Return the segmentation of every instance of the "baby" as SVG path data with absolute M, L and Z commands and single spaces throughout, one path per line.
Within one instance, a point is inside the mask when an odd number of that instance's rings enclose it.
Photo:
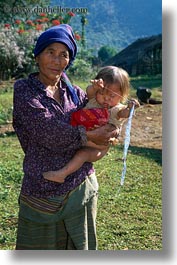
M 71 118 L 71 125 L 76 126 L 81 125 L 85 126 L 86 130 L 90 130 L 97 126 L 101 126 L 109 123 L 116 127 L 120 132 L 123 122 L 130 116 L 130 110 L 132 106 L 139 107 L 139 103 L 136 99 L 129 101 L 128 105 L 123 104 L 127 99 L 129 92 L 130 85 L 129 82 L 129 76 L 127 72 L 121 68 L 113 66 L 108 66 L 101 69 L 97 75 L 94 80 L 91 80 L 91 85 L 87 87 L 86 91 L 89 100 L 85 108 L 78 111 L 73 114 Z M 67 176 L 71 174 L 77 170 L 82 166 L 84 162 L 94 162 L 103 157 L 107 152 L 109 147 L 96 145 L 92 142 L 88 142 L 86 146 L 78 150 L 72 159 L 62 168 L 56 171 L 49 171 L 43 173 L 44 178 L 53 181 L 62 183 Z

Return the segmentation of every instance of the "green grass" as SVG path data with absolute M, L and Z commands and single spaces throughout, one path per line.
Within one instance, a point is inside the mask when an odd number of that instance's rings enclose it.
M 120 146 L 111 150 L 108 155 L 101 160 L 95 163 L 95 167 L 97 172 L 100 188 L 100 192 L 98 204 L 98 223 L 97 227 L 99 243 L 99 249 L 104 250 L 120 250 L 124 249 L 139 250 L 158 250 L 162 249 L 162 182 L 161 159 L 161 150 L 159 150 L 144 148 L 130 147 L 130 151 L 128 155 L 127 166 L 127 171 L 124 184 L 123 186 L 120 185 L 120 181 L 122 168 L 122 162 L 121 160 L 123 147 Z
M 97 228 L 99 250 L 121 250 L 125 249 L 142 250 L 162 250 L 162 155 L 161 150 L 130 146 L 127 161 L 127 170 L 124 185 L 120 187 L 120 179 L 123 163 L 122 165 L 123 146 L 111 147 L 108 154 L 102 160 L 95 162 L 95 167 L 99 183 L 99 196 L 98 205 Z M 23 173 L 22 172 L 23 153 L 16 136 L 13 132 L 12 133 L 0 134 L 0 230 L 0 249 L 14 249 L 15 245 L 18 213 L 18 197 Z M 7 90 L 8 85 L 1 89 L 0 94 L 0 103 L 4 109 L 4 113 L 8 113 L 8 109 L 12 108 L 12 84 Z M 156 89 L 156 81 L 154 84 L 154 92 L 159 94 L 160 88 Z M 83 82 L 79 84 L 84 89 L 88 83 Z M 11 112 L 6 120 L 11 120 Z
M 22 175 L 22 168 L 23 154 L 21 148 L 17 139 L 15 135 L 12 134 L 5 137 L 0 137 L 0 202 L 1 200 L 0 209 L 0 249 L 13 249 L 15 243 L 17 222 L 18 210 L 18 196 L 19 194 Z
M 11 121 L 12 113 L 13 102 L 12 101 L 13 97 L 12 88 L 12 84 L 8 82 L 6 84 L 1 87 L 0 88 L 0 125 L 6 124 L 7 122 Z
M 162 76 L 160 75 L 153 76 L 149 76 L 143 75 L 145 76 L 131 77 L 131 82 L 132 86 L 136 89 L 140 86 L 142 86 L 147 87 L 151 89 L 157 88 L 161 88 L 162 84 Z
M 129 150 L 127 165 L 127 173 L 125 179 L 124 185 L 120 187 L 120 179 L 122 168 L 122 160 L 121 162 L 123 147 L 119 146 L 115 148 L 112 147 L 109 153 L 102 160 L 95 162 L 95 167 L 99 183 L 99 196 L 98 205 L 97 230 L 99 246 L 99 250 L 120 250 L 124 249 L 145 250 L 162 250 L 162 183 L 161 150 L 150 149 L 131 146 Z M 0 249 L 13 249 L 15 244 L 18 210 L 18 198 L 22 175 L 22 167 L 23 153 L 15 135 L 11 134 L 0 138 L 0 197 L 1 201 L 0 210 Z

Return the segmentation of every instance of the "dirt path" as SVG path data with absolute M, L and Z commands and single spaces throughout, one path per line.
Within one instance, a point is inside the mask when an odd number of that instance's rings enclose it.
M 145 104 L 147 105 L 143 105 L 138 109 L 137 109 L 132 121 L 131 136 L 131 145 L 158 149 L 162 149 L 162 105 L 153 105 Z M 122 132 L 122 136 L 120 140 L 122 142 L 123 140 L 125 128 Z

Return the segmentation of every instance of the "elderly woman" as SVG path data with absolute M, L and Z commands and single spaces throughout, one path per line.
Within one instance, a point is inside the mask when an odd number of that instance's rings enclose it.
M 42 33 L 38 39 L 34 51 L 35 58 L 39 68 L 39 72 L 30 74 L 27 79 L 19 80 L 14 84 L 14 100 L 13 125 L 25 155 L 23 165 L 24 175 L 19 200 L 19 213 L 16 249 L 33 250 L 49 249 L 53 250 L 58 249 L 97 250 L 96 227 L 97 196 L 98 186 L 92 163 L 87 162 L 78 170 L 74 173 L 66 177 L 63 182 L 59 183 L 54 182 L 44 179 L 43 172 L 60 169 L 73 157 L 77 150 L 86 145 L 88 140 L 99 145 L 108 145 L 109 139 L 116 136 L 116 131 L 106 126 L 101 127 L 91 131 L 86 131 L 83 126 L 71 127 L 70 120 L 72 112 L 84 107 L 88 100 L 85 92 L 78 87 L 71 84 L 65 72 L 65 71 L 73 62 L 77 52 L 77 48 L 72 29 L 69 25 L 63 24 L 51 28 Z M 103 151 L 102 156 L 106 153 Z

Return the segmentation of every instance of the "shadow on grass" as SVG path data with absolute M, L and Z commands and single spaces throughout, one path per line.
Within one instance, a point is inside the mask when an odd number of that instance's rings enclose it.
M 158 149 L 148 148 L 144 147 L 130 146 L 129 149 L 130 153 L 135 155 L 147 157 L 149 159 L 153 160 L 159 164 L 162 165 L 162 150 Z
M 0 138 L 4 138 L 9 137 L 16 136 L 16 133 L 13 131 L 6 131 L 8 132 L 0 133 Z

